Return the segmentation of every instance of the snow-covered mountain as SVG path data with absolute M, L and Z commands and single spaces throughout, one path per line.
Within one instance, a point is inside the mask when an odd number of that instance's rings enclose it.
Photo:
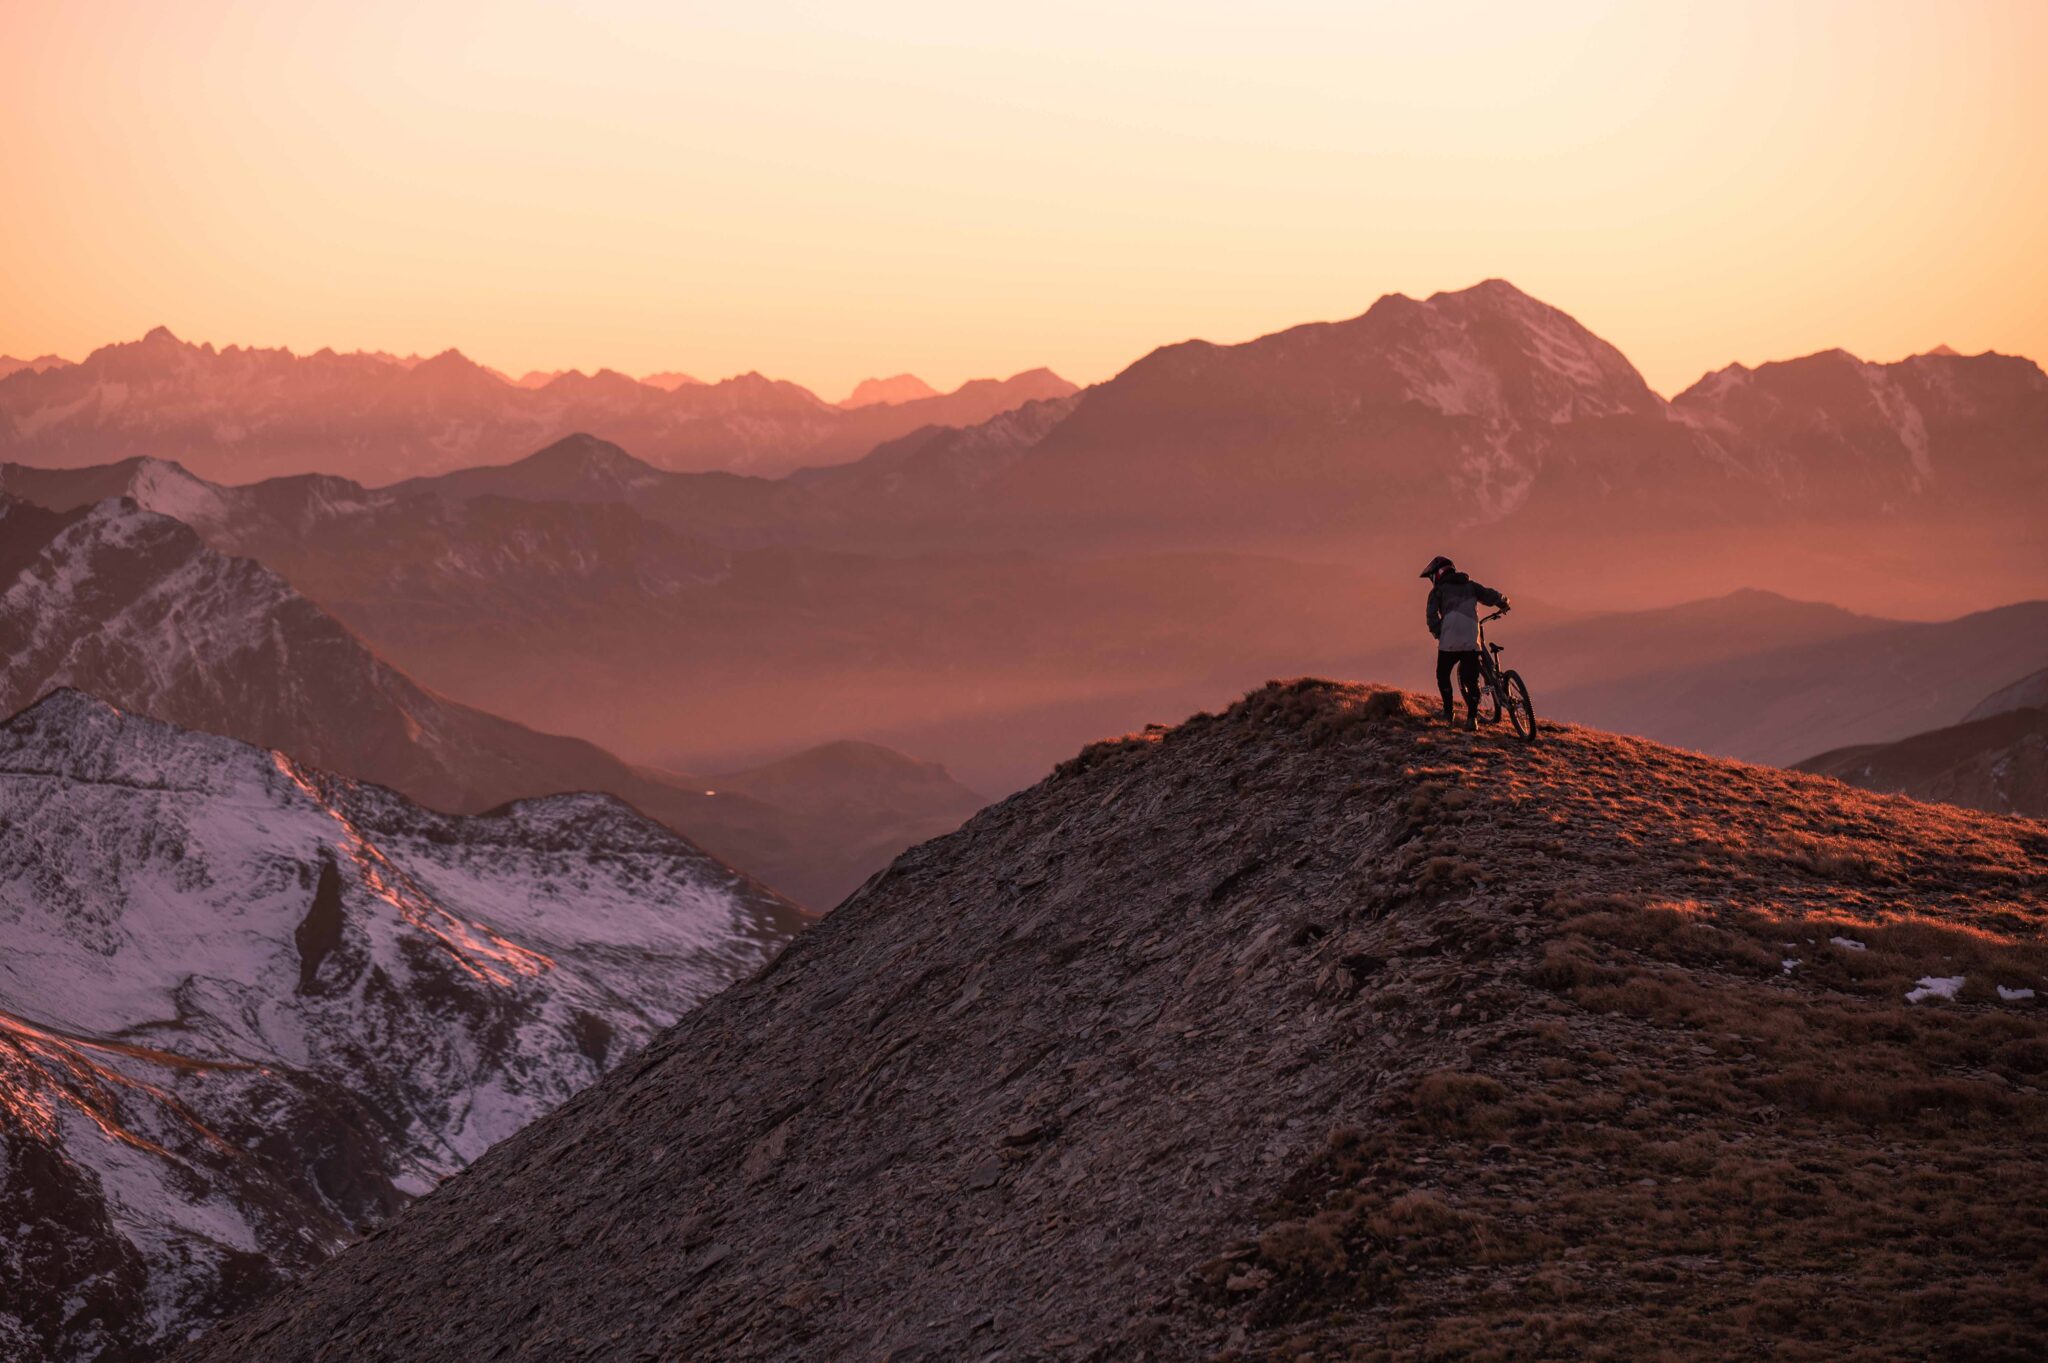
M 928 424 L 973 424 L 1032 399 L 1064 395 L 1074 387 L 1043 370 L 963 385 L 957 392 L 846 411 L 796 385 L 750 373 L 704 385 L 668 374 L 644 382 L 610 370 L 530 374 L 516 383 L 452 350 L 410 365 L 375 354 L 191 345 L 159 326 L 140 340 L 101 347 L 76 365 L 22 369 L 0 378 L 0 456 L 52 466 L 81 466 L 145 455 L 177 459 L 203 475 L 237 482 L 303 472 L 338 473 L 372 485 L 517 457 L 579 430 L 622 442 L 662 467 L 778 473 L 802 465 L 856 458 L 877 444 Z
M 790 907 L 614 799 L 580 793 L 524 802 L 465 819 L 428 812 L 387 791 L 308 769 L 280 753 L 146 719 L 75 691 L 59 691 L 0 726 L 0 1220 L 12 1228 L 0 1265 L 0 1356 L 65 1360 L 144 1358 L 266 1294 L 570 1096 L 700 1000 L 767 962 L 803 921 Z
M 1379 534 L 1422 517 L 1443 525 L 1496 521 L 1537 504 L 1630 499 L 1649 477 L 1684 478 L 1716 490 L 1730 472 L 1667 408 L 1620 352 L 1567 315 L 1498 279 L 1420 300 L 1391 294 L 1351 320 L 1303 325 L 1234 346 L 1192 341 L 1159 348 L 1080 398 L 1073 411 L 990 483 L 991 511 L 1048 524 L 1183 543 L 1191 533 L 1266 540 L 1282 525 L 1292 537 Z
M 1838 349 L 1751 369 L 1737 364 L 1709 374 L 1672 400 L 1673 413 L 1725 449 L 1778 501 L 1835 515 L 1902 511 L 1917 504 L 1986 508 L 2002 502 L 2038 505 L 2048 487 L 2048 376 L 2031 360 L 1992 353 L 1965 357 L 1945 348 L 1889 364 L 1871 363 Z

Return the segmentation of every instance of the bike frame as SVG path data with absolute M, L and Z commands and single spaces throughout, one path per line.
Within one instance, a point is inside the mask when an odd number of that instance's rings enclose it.
M 1493 692 L 1498 706 L 1504 711 L 1507 701 L 1501 685 L 1501 670 L 1498 665 L 1498 654 L 1500 646 L 1489 645 L 1485 636 L 1484 626 L 1488 622 L 1499 619 L 1505 612 L 1498 610 L 1478 620 L 1478 657 L 1482 684 Z

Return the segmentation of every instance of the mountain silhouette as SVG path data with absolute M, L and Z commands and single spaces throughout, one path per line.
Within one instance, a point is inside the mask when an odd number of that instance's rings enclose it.
M 938 391 L 914 375 L 904 373 L 888 378 L 867 378 L 857 384 L 849 396 L 840 402 L 840 407 L 849 409 L 878 404 L 891 404 L 938 396 Z

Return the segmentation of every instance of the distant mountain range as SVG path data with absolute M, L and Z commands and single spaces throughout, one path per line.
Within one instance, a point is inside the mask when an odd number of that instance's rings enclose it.
M 1829 775 L 1860 787 L 1988 811 L 2048 818 L 2048 667 L 1994 692 L 1964 714 L 1961 721 L 1887 742 L 1851 744 L 1798 762 L 1799 769 Z
M 1833 750 L 1797 763 L 1798 769 L 1834 777 L 1859 787 L 1993 812 L 2048 818 L 2048 708 L 2027 707 L 2009 710 L 1886 743 L 1859 744 Z
M 69 365 L 71 361 L 52 354 L 47 354 L 31 359 L 21 359 L 8 355 L 0 355 L 0 378 L 22 371 L 40 372 Z
M 808 803 L 790 807 L 747 795 L 748 772 L 722 780 L 635 768 L 586 741 L 542 733 L 431 692 L 377 655 L 346 627 L 261 563 L 215 551 L 187 524 L 118 496 L 57 511 L 0 495 L 0 636 L 12 644 L 0 660 L 0 713 L 10 712 L 61 686 L 77 687 L 163 720 L 281 750 L 313 765 L 387 785 L 437 809 L 478 812 L 511 800 L 568 791 L 607 791 L 822 911 L 907 845 L 958 824 L 981 800 L 937 769 L 886 755 L 916 779 L 892 778 L 859 820 L 823 816 Z M 856 800 L 847 787 L 891 766 L 872 754 L 834 749 L 800 758 L 821 784 L 811 799 Z M 206 486 L 150 465 L 133 483 L 207 525 L 240 490 L 209 500 Z M 500 610 L 526 587 L 503 583 Z M 495 544 L 499 528 L 485 526 L 479 540 Z M 771 768 L 761 783 L 779 791 Z
M 1619 616 L 1530 657 L 1540 698 L 1569 712 L 1727 752 L 1797 761 L 1827 743 L 1899 737 L 1961 717 L 1900 701 L 1881 731 L 1767 719 L 1797 706 L 1772 695 L 1713 719 L 1688 713 L 1689 666 L 1841 637 L 1888 618 L 1950 619 L 1976 604 L 2048 596 L 2048 376 L 2027 359 L 1939 352 L 1878 366 L 1836 352 L 1713 375 L 1666 403 L 1616 350 L 1559 310 L 1492 281 L 1419 301 L 1394 294 L 1352 320 L 1299 327 L 1240 345 L 1169 345 L 1090 390 L 1011 403 L 985 421 L 931 424 L 930 398 L 838 411 L 805 395 L 797 408 L 830 425 L 846 456 L 774 477 L 668 468 L 639 446 L 581 434 L 377 489 L 326 474 L 230 485 L 161 462 L 0 473 L 17 495 L 56 506 L 122 493 L 193 525 L 216 550 L 258 557 L 424 685 L 544 729 L 582 733 L 635 760 L 702 770 L 751 765 L 803 746 L 856 737 L 937 758 L 979 790 L 1012 789 L 1092 731 L 1175 716 L 1213 690 L 1310 668 L 1374 676 L 1349 664 L 1400 644 L 1400 667 L 1419 654 L 1415 570 L 1442 551 L 1524 603 L 1507 640 L 1533 650 L 1528 629 L 1758 586 L 1840 607 L 1843 620 L 1733 609 L 1723 618 Z M 458 356 L 402 367 L 369 359 L 209 351 L 163 340 L 98 353 L 106 372 L 162 351 L 174 366 L 288 374 L 278 392 L 336 366 L 373 365 L 386 384 L 465 372 Z M 537 393 L 631 390 L 639 401 L 709 401 L 710 384 L 665 395 L 621 377 L 562 376 Z M 0 410 L 65 373 L 0 380 Z M 1840 669 L 1812 653 L 1800 662 L 1828 695 Z M 2028 659 L 1992 648 L 1982 660 L 2016 676 Z M 1835 702 L 1828 714 L 1871 717 L 1868 695 Z M 417 411 L 368 404 L 416 435 Z M 900 425 L 889 439 L 865 443 L 883 416 Z
M 736 469 L 769 474 L 856 458 L 881 443 L 926 425 L 972 425 L 1030 400 L 1068 395 L 1074 386 L 1041 368 L 1001 380 L 975 380 L 952 393 L 841 409 L 797 386 L 751 373 L 707 385 L 673 373 L 642 381 L 608 370 L 529 375 L 516 382 L 451 350 L 425 360 L 323 350 L 302 357 L 285 350 L 187 344 L 160 326 L 138 341 L 101 347 L 76 364 L 18 368 L 0 379 L 0 455 L 50 466 L 82 466 L 142 455 L 175 458 L 204 475 L 235 482 L 306 472 L 340 473 L 371 485 L 512 458 L 573 432 L 588 431 L 627 444 L 663 467 Z
M 1800 761 L 1819 751 L 1853 743 L 1886 742 L 1957 722 L 1982 694 L 1986 679 L 2021 674 L 2048 664 L 2048 601 L 2031 601 L 1939 622 L 1867 622 L 1789 642 L 1782 639 L 1752 648 L 1738 631 L 1728 637 L 1726 656 L 1685 665 L 1663 663 L 1653 647 L 1601 679 L 1575 677 L 1569 668 L 1570 649 L 1553 650 L 1541 636 L 1532 637 L 1520 649 L 1533 677 L 1546 677 L 1551 657 L 1566 663 L 1562 687 L 1540 690 L 1542 713 L 1712 753 L 1783 765 Z M 1628 639 L 1628 617 L 1617 617 L 1614 637 Z
M 219 550 L 259 557 L 406 670 L 444 692 L 546 729 L 584 733 L 646 761 L 718 769 L 850 733 L 933 754 L 991 793 L 1015 787 L 1058 749 L 1102 730 L 1185 712 L 1204 688 L 1310 666 L 1429 687 L 1417 590 L 1288 560 L 1226 555 L 1049 558 L 1001 554 L 865 555 L 796 547 L 729 550 L 669 527 L 709 512 L 693 490 L 799 498 L 885 458 L 785 482 L 656 471 L 605 443 L 578 438 L 518 462 L 372 492 L 337 479 L 297 478 L 227 489 L 151 461 L 72 472 L 0 467 L 0 491 L 62 507 L 125 494 L 188 522 Z M 1956 722 L 1982 694 L 1983 679 L 2048 667 L 2048 607 L 2033 604 L 1939 625 L 1883 619 L 1753 590 L 1643 612 L 1573 612 L 1528 596 L 1508 577 L 1522 607 L 1496 634 L 1535 684 L 1542 712 L 1756 761 L 1796 762 L 1829 745 L 1887 741 Z M 661 817 L 809 902 L 860 879 L 789 881 L 788 842 L 704 824 L 667 802 Z M 733 744 L 722 751 L 701 746 L 709 733 Z M 616 775 L 597 787 L 628 793 Z
M 9 1229 L 0 1265 L 0 1354 L 63 1363 L 152 1357 L 314 1265 L 593 1080 L 705 997 L 760 968 L 805 921 L 802 915 L 614 799 L 588 795 L 553 796 L 466 818 L 449 817 L 251 746 L 132 715 L 76 691 L 58 691 L 0 726 L 0 1207 Z
M 0 465 L 0 489 L 40 505 L 83 508 L 120 495 L 189 524 L 218 552 L 257 557 L 408 675 L 438 692 L 545 729 L 582 734 L 641 763 L 715 771 L 751 766 L 800 748 L 855 737 L 939 759 L 977 791 L 1009 790 L 1135 706 L 1143 717 L 1180 713 L 1217 685 L 1251 684 L 1283 665 L 1351 650 L 1361 633 L 1383 642 L 1397 598 L 1345 569 L 1235 554 L 1060 558 L 1018 553 L 862 554 L 803 547 L 726 549 L 668 529 L 622 503 L 542 499 L 547 489 L 598 489 L 651 475 L 601 442 L 568 442 L 515 468 L 372 492 L 335 478 L 287 478 L 239 488 L 209 484 L 172 465 L 138 461 L 98 469 L 45 471 Z M 759 845 L 725 842 L 703 823 L 676 825 L 786 891 L 816 901 L 767 869 Z M 688 493 L 683 477 L 718 483 L 740 479 L 656 474 L 654 492 Z M 499 495 L 500 478 L 520 478 L 530 499 Z

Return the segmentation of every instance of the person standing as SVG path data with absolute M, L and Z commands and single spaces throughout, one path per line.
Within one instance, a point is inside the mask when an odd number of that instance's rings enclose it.
M 1451 675 L 1455 667 L 1466 706 L 1465 729 L 1475 729 L 1480 696 L 1478 653 L 1479 637 L 1478 609 L 1481 604 L 1506 611 L 1510 605 L 1506 595 L 1474 581 L 1455 567 L 1451 558 L 1438 555 L 1419 576 L 1432 582 L 1426 605 L 1426 624 L 1438 643 L 1436 674 L 1446 724 L 1455 722 Z

